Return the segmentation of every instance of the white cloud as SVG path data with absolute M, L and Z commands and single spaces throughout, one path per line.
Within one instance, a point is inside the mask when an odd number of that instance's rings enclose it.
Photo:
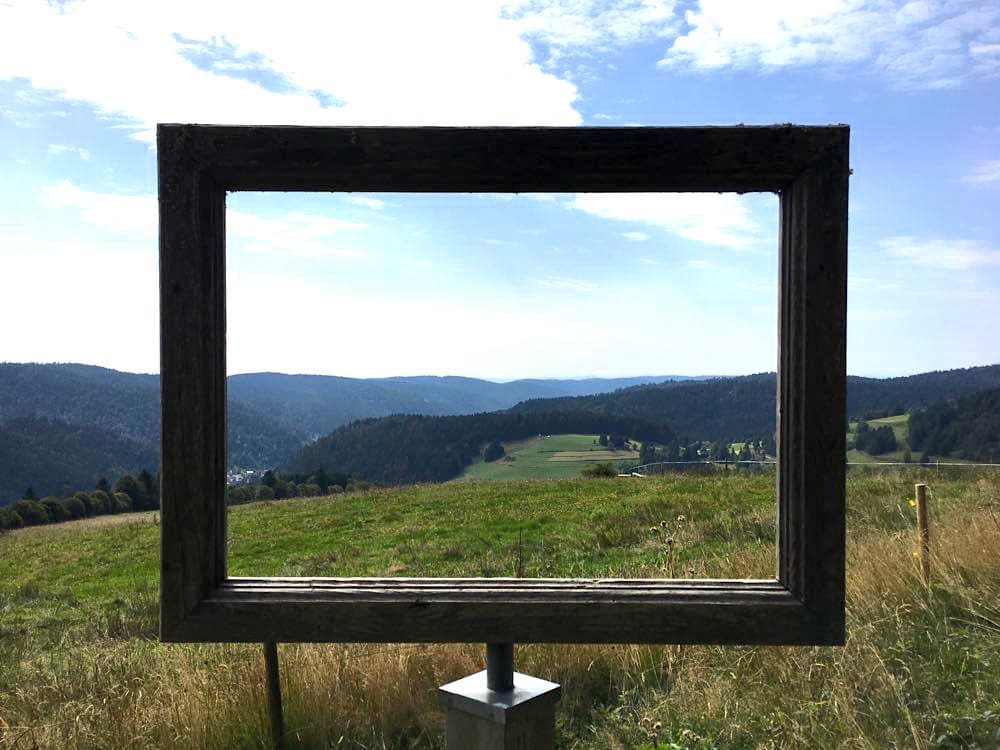
M 367 228 L 366 224 L 320 215 L 295 212 L 276 217 L 267 217 L 244 211 L 229 209 L 226 218 L 227 237 L 237 249 L 258 253 L 290 253 L 299 257 L 316 258 L 328 257 L 357 258 L 368 252 L 355 244 L 344 245 L 338 238 L 344 232 L 356 232 Z M 155 236 L 158 224 L 156 199 L 151 196 L 134 196 L 98 193 L 83 190 L 68 181 L 61 181 L 43 189 L 41 203 L 49 209 L 74 208 L 83 222 L 107 229 L 113 232 Z
M 633 223 L 642 223 L 664 229 L 684 238 L 708 244 L 744 249 L 749 247 L 760 239 L 761 229 L 751 214 L 747 200 L 742 196 L 729 193 L 582 193 L 576 195 L 573 205 L 578 209 L 603 218 Z
M 50 144 L 47 150 L 50 155 L 58 156 L 69 153 L 75 154 L 81 159 L 86 161 L 90 159 L 90 155 L 88 150 L 84 148 L 71 146 L 60 144 Z
M 334 257 L 339 258 L 356 258 L 368 254 L 365 250 L 354 244 L 344 245 L 338 239 L 341 232 L 367 229 L 367 225 L 334 218 L 302 213 L 292 213 L 277 217 L 266 217 L 242 211 L 228 210 L 226 220 L 227 238 L 237 240 L 240 247 L 248 252 L 261 253 L 289 252 L 299 257 L 312 258 Z
M 41 201 L 44 207 L 52 209 L 72 208 L 77 210 L 81 221 L 118 232 L 155 235 L 157 228 L 157 206 L 156 199 L 150 196 L 136 196 L 95 193 L 83 190 L 68 181 L 61 181 L 46 187 L 43 191 Z
M 350 203 L 374 210 L 382 211 L 386 203 L 382 200 L 373 198 L 367 196 L 350 194 L 346 197 Z
M 0 80 L 25 78 L 34 89 L 93 106 L 100 115 L 134 130 L 137 137 L 150 142 L 155 122 L 247 123 L 319 125 L 356 124 L 521 124 L 576 125 L 582 120 L 573 105 L 578 94 L 575 85 L 541 69 L 533 60 L 532 50 L 515 21 L 503 18 L 496 4 L 446 0 L 432 4 L 391 2 L 325 3 L 302 0 L 276 4 L 182 0 L 150 6 L 125 0 L 85 0 L 63 5 L 16 0 L 0 5 Z M 207 70 L 191 61 L 191 49 L 200 50 L 218 62 L 254 59 L 254 66 L 282 83 L 269 88 L 231 75 L 233 65 L 214 64 Z
M 989 160 L 983 162 L 975 167 L 964 179 L 967 182 L 977 184 L 1000 182 L 1000 160 Z
M 623 233 L 623 237 L 631 241 L 645 241 L 649 239 L 649 235 L 647 233 L 639 231 L 631 231 Z
M 597 288 L 595 284 L 582 280 L 573 278 L 556 276 L 550 276 L 542 278 L 532 278 L 531 281 L 535 284 L 551 289 L 571 291 L 581 293 L 589 293 L 593 291 Z
M 557 54 L 579 48 L 605 50 L 671 34 L 676 30 L 675 0 L 546 0 L 509 0 L 503 3 L 505 15 L 515 21 L 523 34 L 543 42 L 556 50 Z
M 966 270 L 982 266 L 1000 266 L 1000 250 L 980 241 L 973 240 L 920 239 L 908 236 L 900 236 L 882 240 L 879 245 L 891 256 L 911 261 L 916 265 L 947 270 Z
M 746 2 L 739 0 L 700 0 L 697 9 L 686 12 L 688 31 L 675 39 L 660 64 L 706 70 L 730 67 L 741 68 L 758 66 L 767 69 L 801 65 L 866 62 L 883 71 L 900 87 L 939 88 L 955 86 L 974 73 L 990 75 L 1000 70 L 1000 55 L 993 49 L 1000 23 L 1000 5 L 963 0 L 841 0 Z

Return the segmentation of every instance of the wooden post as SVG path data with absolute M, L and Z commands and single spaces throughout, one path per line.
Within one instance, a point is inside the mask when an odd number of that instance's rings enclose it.
M 918 530 L 918 555 L 922 579 L 925 585 L 929 585 L 930 580 L 929 537 L 929 531 L 926 494 L 927 486 L 919 482 L 915 487 L 915 493 Z
M 268 641 L 263 644 L 266 676 L 266 683 L 269 723 L 272 747 L 276 750 L 282 750 L 284 732 L 279 669 L 276 642 Z

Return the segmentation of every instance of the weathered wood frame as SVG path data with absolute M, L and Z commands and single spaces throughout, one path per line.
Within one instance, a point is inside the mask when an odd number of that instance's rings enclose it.
M 755 644 L 840 644 L 844 639 L 845 439 L 847 220 L 849 128 L 796 126 L 671 128 L 327 128 L 160 125 L 158 129 L 162 404 L 161 553 L 161 638 L 166 641 L 463 642 L 633 642 Z M 764 191 L 780 194 L 778 438 L 778 566 L 775 580 L 394 579 L 227 577 L 226 564 L 226 366 L 225 221 L 227 191 L 571 192 Z

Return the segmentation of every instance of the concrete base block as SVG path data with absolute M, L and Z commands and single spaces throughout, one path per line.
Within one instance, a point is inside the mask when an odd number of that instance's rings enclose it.
M 488 689 L 485 670 L 438 688 L 438 700 L 446 716 L 446 746 L 448 750 L 552 750 L 554 742 L 555 705 L 561 694 L 560 685 L 520 673 L 514 672 L 514 690 L 492 691 Z

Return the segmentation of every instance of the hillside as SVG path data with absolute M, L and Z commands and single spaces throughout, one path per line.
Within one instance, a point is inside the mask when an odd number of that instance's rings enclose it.
M 322 468 L 331 473 L 342 472 L 355 477 L 388 485 L 445 481 L 458 476 L 479 454 L 485 444 L 491 441 L 507 441 L 545 434 L 580 434 L 613 433 L 644 440 L 665 441 L 673 437 L 668 427 L 651 423 L 640 418 L 611 416 L 582 411 L 520 413 L 507 411 L 471 415 L 438 417 L 406 415 L 359 421 L 343 427 L 305 447 L 288 462 L 286 471 L 305 475 Z
M 134 470 L 138 462 L 155 471 L 159 452 L 159 375 L 127 373 L 89 365 L 0 363 L 0 437 L 7 449 L 0 457 L 0 505 L 17 499 L 29 485 L 42 494 L 92 488 L 96 476 L 114 477 L 126 470 Z M 578 380 L 531 380 L 497 383 L 471 378 L 407 377 L 369 380 L 320 376 L 261 373 L 231 376 L 228 380 L 229 463 L 231 467 L 260 468 L 281 465 L 308 441 L 356 419 L 401 413 L 455 414 L 504 409 L 526 398 L 590 393 L 662 379 L 672 376 Z
M 420 481 L 443 481 L 459 475 L 475 459 L 485 442 L 495 440 L 508 441 L 539 434 L 612 432 L 631 421 L 646 434 L 657 433 L 677 438 L 682 445 L 692 440 L 730 443 L 774 435 L 776 374 L 766 373 L 746 376 L 645 384 L 594 395 L 535 399 L 519 403 L 506 412 L 472 415 L 453 422 L 446 418 L 414 420 L 398 416 L 349 425 L 305 448 L 288 461 L 287 470 L 305 475 L 320 468 L 390 485 Z M 899 413 L 994 384 L 1000 387 L 1000 365 L 938 372 L 885 380 L 857 377 L 848 377 L 848 414 Z M 530 419 L 537 429 L 525 431 L 504 413 Z M 559 417 L 578 422 L 581 428 L 561 429 Z M 643 439 L 639 433 L 622 430 L 630 438 Z
M 610 462 L 614 467 L 620 461 L 638 462 L 639 455 L 638 451 L 627 447 L 619 448 L 598 445 L 597 435 L 563 434 L 549 434 L 504 443 L 505 454 L 497 460 L 489 461 L 477 458 L 467 467 L 457 479 L 462 481 L 475 480 L 509 481 L 531 479 L 579 478 L 583 469 L 596 463 Z
M 518 645 L 518 670 L 561 683 L 557 746 L 586 750 L 674 748 L 994 748 L 1000 732 L 998 612 L 1000 608 L 1000 529 L 993 518 L 1000 490 L 996 474 L 980 473 L 963 479 L 910 472 L 848 475 L 847 643 L 837 648 L 580 645 Z M 527 576 L 668 576 L 671 570 L 662 539 L 649 528 L 666 520 L 675 541 L 675 575 L 766 577 L 774 574 L 774 485 L 772 475 L 729 475 L 431 485 L 232 507 L 229 513 L 229 569 L 235 575 L 513 575 L 520 569 Z M 268 746 L 261 644 L 163 644 L 157 640 L 159 536 L 155 515 L 136 513 L 26 529 L 0 536 L 0 744 L 13 738 L 13 748 L 244 748 Z M 436 687 L 482 668 L 482 644 L 280 644 L 288 748 L 441 748 L 443 736 Z M 912 557 L 914 513 L 905 500 L 921 477 L 930 483 L 933 560 L 931 587 L 922 586 Z
M 932 405 L 914 412 L 909 416 L 909 441 L 914 451 L 976 461 L 1000 463 L 1000 389 L 993 389 Z
M 642 384 L 680 378 L 680 376 L 652 376 L 612 379 L 557 380 L 522 380 L 500 383 L 473 378 L 453 376 L 440 377 L 422 376 L 367 379 L 311 375 L 288 375 L 277 373 L 255 373 L 231 376 L 228 380 L 229 399 L 242 402 L 273 418 L 288 430 L 307 439 L 314 439 L 354 420 L 400 414 L 416 414 L 436 416 L 479 413 L 506 409 L 526 399 L 594 394 Z
M 701 440 L 739 440 L 773 433 L 775 429 L 776 377 L 774 373 L 738 377 L 644 385 L 609 393 L 572 398 L 531 400 L 518 405 L 513 410 L 525 413 L 585 410 L 614 416 L 637 417 L 668 424 L 682 438 Z M 1000 364 L 992 366 L 934 372 L 905 377 L 878 379 L 849 376 L 847 383 L 847 404 L 849 416 L 859 416 L 872 412 L 897 414 L 987 388 L 1000 388 Z
M 0 363 L 0 430 L 7 449 L 0 457 L 0 506 L 17 498 L 29 485 L 42 494 L 92 488 L 96 476 L 111 478 L 143 466 L 155 471 L 159 462 L 159 378 L 155 375 L 136 374 L 83 365 L 44 365 Z M 230 464 L 238 466 L 266 466 L 282 462 L 305 442 L 302 436 L 290 431 L 250 404 L 230 400 L 227 414 Z
M 158 452 L 147 443 L 124 437 L 102 427 L 86 424 L 73 424 L 54 419 L 18 417 L 0 425 L 0 500 L 12 500 L 20 497 L 27 487 L 33 488 L 38 497 L 49 495 L 64 495 L 83 488 L 92 488 L 100 477 L 113 479 L 127 472 L 135 473 L 142 468 L 155 468 L 159 462 Z
M 356 420 L 402 414 L 445 416 L 511 409 L 520 414 L 587 413 L 593 418 L 654 423 L 682 440 L 735 441 L 770 435 L 774 429 L 774 374 L 724 378 L 652 381 L 671 377 L 567 380 L 527 380 L 497 383 L 470 378 L 417 376 L 366 380 L 321 376 L 256 373 L 229 378 L 229 466 L 255 468 L 280 466 L 291 460 L 306 442 Z M 20 426 L 20 447 L 37 446 L 32 457 L 17 452 L 19 441 L 10 441 L 9 463 L 0 464 L 0 504 L 18 498 L 27 486 L 55 488 L 71 486 L 80 476 L 116 474 L 120 467 L 133 465 L 137 450 L 143 455 L 158 454 L 159 424 L 159 376 L 125 373 L 81 364 L 0 364 L 0 427 L 19 417 L 33 421 Z M 1000 365 L 887 379 L 848 378 L 848 404 L 852 416 L 872 412 L 896 414 L 987 388 L 1000 388 Z M 354 450 L 351 466 L 364 467 L 371 478 L 386 477 L 393 481 L 454 477 L 470 461 L 471 444 L 463 438 L 438 457 L 423 447 L 416 453 L 406 446 L 394 455 L 387 447 L 399 421 L 386 423 L 386 435 L 376 436 L 379 427 L 366 424 L 364 444 L 374 452 L 362 459 Z M 90 431 L 89 458 L 70 469 L 75 460 L 62 461 L 55 430 L 44 428 L 25 436 L 26 425 L 52 422 Z M 385 455 L 400 461 L 396 467 L 379 465 Z M 46 435 L 53 435 L 54 445 L 45 444 Z M 570 431 L 590 433 L 590 428 Z

